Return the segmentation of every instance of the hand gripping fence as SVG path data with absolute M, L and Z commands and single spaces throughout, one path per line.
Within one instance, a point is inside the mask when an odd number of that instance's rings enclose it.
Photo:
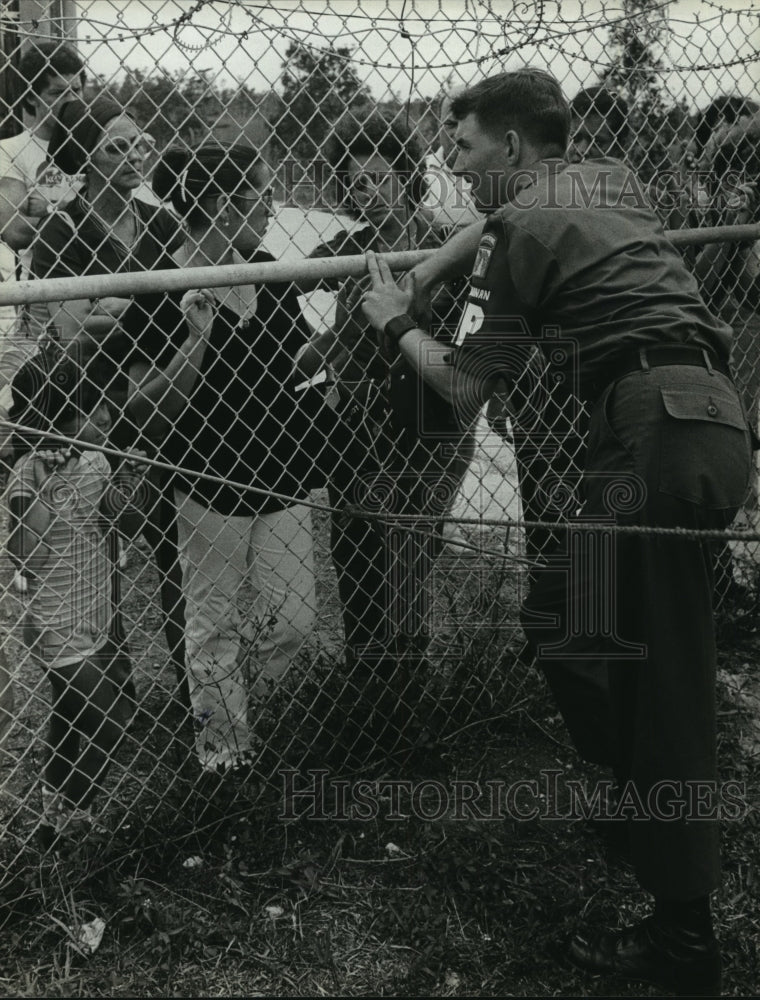
M 352 782 L 369 774 L 402 775 L 441 755 L 458 769 L 468 747 L 514 725 L 550 726 L 534 709 L 542 682 L 526 651 L 519 610 L 529 581 L 558 533 L 621 535 L 646 531 L 717 543 L 715 612 L 726 627 L 749 620 L 760 599 L 758 482 L 730 530 L 707 532 L 581 523 L 574 517 L 582 440 L 567 429 L 585 413 L 554 405 L 537 464 L 546 471 L 533 496 L 520 496 L 519 431 L 507 385 L 500 386 L 468 434 L 453 429 L 446 409 L 401 366 L 389 368 L 361 316 L 367 249 L 376 249 L 396 274 L 411 269 L 478 213 L 452 172 L 445 97 L 489 74 L 523 65 L 545 66 L 558 78 L 573 108 L 571 156 L 613 155 L 634 167 L 708 303 L 733 329 L 731 369 L 752 426 L 757 428 L 760 379 L 757 50 L 757 12 L 703 0 L 686 16 L 683 4 L 578 2 L 572 21 L 560 3 L 274 2 L 122 3 L 8 0 L 0 8 L 0 94 L 5 111 L 0 153 L 0 397 L 5 491 L 0 579 L 0 931 L 22 929 L 0 954 L 48 942 L 50 911 L 71 955 L 86 954 L 78 935 L 115 885 L 122 926 L 149 927 L 159 947 L 163 926 L 121 871 L 143 871 L 169 847 L 193 864 L 219 850 L 236 863 L 253 818 L 281 808 L 282 789 L 315 772 Z M 230 182 L 204 204 L 221 232 L 236 235 L 235 264 L 176 267 L 199 229 L 187 206 L 204 195 L 199 149 L 221 143 L 255 150 L 252 186 Z M 123 132 L 77 133 L 89 156 L 70 174 L 38 150 L 50 140 L 41 108 L 59 99 L 46 74 L 50 66 L 75 96 L 113 101 L 133 122 Z M 178 308 L 184 292 L 201 289 L 234 318 L 202 348 Z M 456 283 L 434 296 L 431 325 L 437 337 L 451 340 L 466 292 Z M 325 361 L 292 377 L 294 361 L 311 333 L 325 338 Z M 386 241 L 371 199 L 404 209 L 403 226 Z M 89 218 L 77 199 L 100 170 L 102 218 Z M 169 190 L 160 189 L 158 165 L 169 149 L 185 150 Z M 88 412 L 94 427 L 87 446 L 72 442 L 72 423 Z M 108 201 L 121 171 L 128 212 L 110 215 Z M 87 351 L 62 353 L 82 326 L 92 334 Z M 619 509 L 635 502 L 635 483 L 616 484 Z M 23 59 L 41 41 L 42 63 Z M 51 906 L 53 894 L 78 913 Z M 570 756 L 554 735 L 551 750 Z

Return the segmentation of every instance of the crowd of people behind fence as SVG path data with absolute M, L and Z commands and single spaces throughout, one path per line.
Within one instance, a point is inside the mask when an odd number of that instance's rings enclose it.
M 9 521 L 8 550 L 25 613 L 18 640 L 50 682 L 51 702 L 39 835 L 48 850 L 86 825 L 137 703 L 124 611 L 124 539 L 142 534 L 154 556 L 165 639 L 180 701 L 192 719 L 202 818 L 222 817 L 248 780 L 270 775 L 253 710 L 289 676 L 318 619 L 311 490 L 326 489 L 345 643 L 340 690 L 321 720 L 348 763 L 414 749 L 425 738 L 425 681 L 429 672 L 432 571 L 444 543 L 443 529 L 471 460 L 478 409 L 464 406 L 448 380 L 457 369 L 494 428 L 513 443 L 524 514 L 547 523 L 525 536 L 529 557 L 561 549 L 555 524 L 567 514 L 547 482 L 572 478 L 591 461 L 589 510 L 604 507 L 601 479 L 612 448 L 615 474 L 636 451 L 621 439 L 641 422 L 643 463 L 660 447 L 661 393 L 681 431 L 671 469 L 635 468 L 653 484 L 641 507 L 668 526 L 729 524 L 749 477 L 749 431 L 729 378 L 727 351 L 754 432 L 758 417 L 758 244 L 725 242 L 675 253 L 661 229 L 756 221 L 760 170 L 758 105 L 740 95 L 720 95 L 696 116 L 693 136 L 647 164 L 624 101 L 602 86 L 585 88 L 568 105 L 556 81 L 543 71 L 526 70 L 494 78 L 442 101 L 440 143 L 427 153 L 403 120 L 372 111 L 336 122 L 324 150 L 347 227 L 312 252 L 313 259 L 366 253 L 369 277 L 234 286 L 122 297 L 80 298 L 22 308 L 3 332 L 0 396 Z M 272 261 L 260 248 L 274 209 L 272 170 L 251 144 L 169 143 L 154 162 L 150 125 L 103 95 L 87 101 L 85 67 L 73 47 L 52 42 L 29 47 L 21 59 L 25 128 L 0 144 L 0 225 L 3 278 L 55 278 Z M 714 661 L 708 549 L 682 540 L 666 544 L 630 537 L 623 545 L 632 578 L 620 588 L 626 613 L 652 649 L 639 673 L 602 672 L 581 653 L 558 670 L 534 636 L 547 609 L 562 620 L 566 584 L 533 572 L 523 623 L 580 754 L 647 788 L 657 773 L 713 774 Z M 574 958 L 595 971 L 622 969 L 691 988 L 720 982 L 720 963 L 710 918 L 709 893 L 717 882 L 717 838 L 706 828 L 658 824 L 630 836 L 641 880 L 656 895 L 655 923 L 595 945 L 577 937 Z M 498 357 L 505 329 L 488 326 L 487 305 L 511 294 L 539 317 L 538 279 L 552 285 L 564 319 L 588 336 L 581 373 L 586 412 L 560 388 L 535 407 L 534 386 L 548 383 L 549 361 L 533 342 L 518 351 L 522 371 L 507 379 Z M 552 215 L 544 201 L 518 225 L 519 194 L 484 190 L 489 165 L 505 163 L 513 174 L 533 161 L 567 187 L 571 170 L 586 184 L 601 161 L 617 191 L 632 183 L 629 162 L 642 168 L 658 221 L 648 205 L 615 209 L 607 232 L 592 211 Z M 398 286 L 375 252 L 438 248 L 416 274 L 438 277 L 426 317 L 415 311 L 417 286 L 409 277 Z M 319 288 L 336 293 L 335 319 L 326 331 L 309 329 L 297 298 Z M 493 95 L 536 96 L 536 108 L 521 107 L 502 150 L 485 128 L 506 114 Z M 559 273 L 553 246 L 573 246 L 571 266 L 597 276 L 584 301 Z M 633 359 L 605 307 L 610 301 L 632 322 Z M 677 747 L 665 705 L 687 695 Z M 454 276 L 446 261 L 474 261 L 470 286 Z M 11 678 L 0 678 L 3 718 L 12 718 Z M 681 584 L 689 607 L 669 607 Z M 613 398 L 614 377 L 635 380 Z M 647 588 L 658 605 L 641 612 Z M 607 258 L 598 257 L 604 239 L 615 245 Z M 525 288 L 499 280 L 520 273 Z M 399 528 L 399 515 L 413 515 L 413 527 Z M 413 354 L 408 335 L 429 353 Z
M 42 831 L 47 846 L 82 817 L 102 783 L 134 704 L 128 641 L 121 616 L 124 534 L 142 533 L 154 555 L 165 635 L 179 690 L 192 712 L 198 763 L 212 794 L 255 765 L 260 748 L 249 726 L 250 703 L 282 680 L 314 626 L 317 613 L 309 490 L 327 486 L 332 508 L 331 544 L 345 631 L 345 671 L 335 734 L 349 757 L 416 743 L 414 712 L 425 680 L 432 567 L 442 547 L 442 528 L 473 455 L 473 432 L 399 355 L 380 347 L 360 308 L 368 282 L 350 277 L 343 281 L 229 287 L 194 293 L 84 299 L 22 307 L 2 331 L 0 408 L 13 427 L 3 435 L 2 456 L 10 468 L 8 549 L 26 608 L 23 642 L 50 679 L 53 697 Z M 23 131 L 0 144 L 0 267 L 5 281 L 271 260 L 260 245 L 273 212 L 273 176 L 260 154 L 249 145 L 168 145 L 149 178 L 144 175 L 154 148 L 150 126 L 104 96 L 85 101 L 86 69 L 73 47 L 50 41 L 25 50 L 18 71 L 26 81 Z M 348 226 L 313 252 L 313 258 L 437 246 L 478 217 L 465 179 L 452 174 L 451 95 L 443 95 L 440 140 L 427 154 L 402 120 L 378 113 L 338 122 L 324 149 Z M 754 221 L 760 172 L 759 106 L 740 95 L 720 95 L 696 116 L 692 141 L 680 141 L 648 186 L 667 228 Z M 760 263 L 752 244 L 722 243 L 683 252 L 708 301 L 733 327 L 732 365 L 747 410 L 757 424 L 760 371 L 756 280 Z M 576 94 L 570 161 L 611 156 L 626 160 L 636 140 L 623 99 L 599 85 Z M 538 519 L 555 515 L 538 501 L 542 477 L 558 460 L 524 455 L 516 448 L 524 512 Z M 432 302 L 435 335 L 451 343 L 462 311 L 464 282 L 443 284 Z M 338 293 L 335 320 L 328 330 L 309 331 L 296 297 L 318 287 Z M 370 512 L 422 517 L 428 530 L 402 533 L 344 511 L 347 502 Z M 489 402 L 488 421 L 507 438 L 511 435 L 515 403 L 504 385 Z M 254 589 L 254 606 L 243 614 L 237 604 L 244 582 Z M 79 497 L 80 510 L 55 501 L 64 485 Z M 249 683 L 243 669 L 243 653 L 253 651 L 257 672 Z M 178 470 L 174 474 L 140 462 L 156 456 Z M 539 554 L 547 535 L 528 537 L 528 553 Z M 326 369 L 334 382 L 328 398 L 317 377 Z M 122 456 L 86 447 L 106 442 Z

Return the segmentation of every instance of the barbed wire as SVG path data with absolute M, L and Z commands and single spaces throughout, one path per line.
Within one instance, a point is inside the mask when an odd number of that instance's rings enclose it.
M 189 53 L 197 54 L 211 47 L 215 40 L 227 37 L 246 39 L 254 30 L 315 48 L 329 48 L 332 54 L 355 65 L 373 69 L 406 69 L 406 62 L 359 57 L 353 52 L 340 54 L 318 30 L 318 22 L 325 14 L 325 9 L 312 11 L 303 5 L 278 11 L 277 4 L 266 5 L 239 0 L 198 0 L 192 7 L 165 23 L 159 24 L 157 11 L 152 16 L 153 25 L 141 28 L 128 28 L 120 11 L 115 17 L 118 23 L 88 16 L 86 9 L 80 15 L 80 22 L 86 26 L 117 32 L 117 41 L 136 40 L 162 33 L 169 34 L 178 47 Z M 443 28 L 430 28 L 431 17 L 419 15 L 413 4 L 409 12 L 404 7 L 404 27 L 402 37 L 410 40 L 450 35 L 452 31 L 492 41 L 504 38 L 509 30 L 521 29 L 528 32 L 525 37 L 482 55 L 462 55 L 456 59 L 426 62 L 427 71 L 483 64 L 529 47 L 545 45 L 554 51 L 596 67 L 607 65 L 603 60 L 590 58 L 581 51 L 570 52 L 562 47 L 563 40 L 635 20 L 640 14 L 623 12 L 611 18 L 609 8 L 602 5 L 595 20 L 590 12 L 571 20 L 553 21 L 546 16 L 546 3 L 542 0 L 535 6 L 536 16 L 531 24 L 524 19 L 502 17 L 488 4 L 489 15 L 500 27 L 490 31 L 485 20 L 470 14 L 475 23 L 472 27 L 458 18 Z M 342 17 L 347 46 L 358 45 L 371 34 L 392 35 L 386 46 L 389 50 L 393 39 L 399 35 L 399 15 L 390 12 L 386 15 L 364 13 L 358 7 Z M 654 72 L 660 73 L 724 69 L 760 61 L 760 51 L 752 49 L 747 55 L 695 64 L 671 63 Z M 700 0 L 719 13 L 698 23 L 709 27 L 710 20 L 722 21 L 726 16 L 758 19 L 757 11 L 749 8 L 729 10 L 707 0 Z M 694 26 L 693 20 L 667 17 L 667 29 L 674 41 L 688 42 Z M 222 23 L 214 26 L 198 24 L 193 18 L 209 6 L 223 6 Z M 14 20 L 19 37 L 35 37 L 40 21 L 32 19 L 28 21 Z M 295 10 L 313 17 L 313 26 L 301 28 L 289 24 L 283 19 Z M 242 30 L 231 25 L 232 15 L 237 8 L 251 19 L 249 27 Z M 184 27 L 208 36 L 200 43 L 187 42 L 179 35 Z M 645 10 L 647 15 L 666 12 L 672 0 L 662 0 Z M 87 44 L 101 44 L 108 40 L 106 36 L 99 40 L 86 35 L 81 41 Z M 369 22 L 366 28 L 348 27 L 348 19 Z M 45 20 L 61 29 L 67 19 L 60 17 Z M 273 13 L 281 14 L 284 22 L 274 26 L 270 20 Z M 415 34 L 407 25 L 418 21 L 422 28 Z M 684 26 L 682 35 L 675 26 Z
M 182 40 L 179 34 L 181 29 L 185 24 L 189 26 L 193 15 L 193 11 L 189 12 L 186 22 L 176 24 L 172 31 L 172 35 L 174 42 L 184 50 L 196 53 L 200 53 L 211 46 L 213 37 L 217 35 L 224 36 L 232 32 L 227 26 L 231 22 L 234 4 L 227 7 L 225 11 L 222 15 L 222 26 L 212 29 L 210 34 L 201 45 L 195 45 Z M 203 7 L 206 0 L 200 0 L 195 6 L 195 12 L 200 11 Z M 197 29 L 197 25 L 191 25 L 193 27 Z
M 678 64 L 674 63 L 651 69 L 652 75 L 663 76 L 675 72 L 703 72 L 715 70 L 732 68 L 737 66 L 754 64 L 760 61 L 760 49 L 746 55 L 718 63 Z M 569 50 L 558 43 L 548 40 L 543 40 L 541 44 L 562 55 L 569 61 L 578 60 L 586 64 L 603 70 L 611 64 L 602 58 L 595 58 L 587 55 L 580 49 Z
M 714 0 L 701 0 L 705 5 L 716 10 L 723 16 L 728 15 L 732 16 L 736 14 L 737 10 L 722 5 Z M 742 8 L 739 13 L 748 15 L 759 16 L 758 11 L 754 2 L 751 8 Z
M 602 14 L 597 25 L 578 19 L 579 27 L 558 29 L 552 24 L 544 22 L 544 4 L 540 3 L 540 16 L 533 31 L 527 38 L 482 56 L 465 57 L 449 62 L 431 62 L 426 65 L 427 70 L 451 68 L 464 65 L 478 65 L 533 45 L 548 45 L 566 56 L 578 57 L 595 65 L 607 65 L 600 60 L 590 60 L 580 52 L 567 53 L 556 40 L 573 37 L 596 30 L 609 28 L 636 18 L 635 14 L 622 14 L 614 19 Z M 406 64 L 375 60 L 358 59 L 354 54 L 334 54 L 357 65 L 379 69 L 404 69 Z M 464 29 L 472 34 L 481 33 L 493 39 L 504 37 L 504 29 L 497 33 L 488 35 L 479 28 L 468 28 L 459 21 L 450 23 L 452 27 L 431 32 L 427 27 L 420 37 L 434 37 L 445 30 L 449 34 L 455 30 L 458 36 Z M 743 57 L 706 64 L 701 64 L 696 68 L 700 70 L 727 68 L 738 64 L 754 62 L 760 60 L 760 52 L 753 50 Z M 668 29 L 676 40 L 687 41 L 694 24 L 686 20 L 668 19 Z M 286 35 L 293 41 L 300 42 L 299 29 L 265 25 L 263 29 Z M 371 28 L 346 33 L 355 41 L 367 34 L 392 30 Z M 696 67 L 672 63 L 658 72 L 689 71 Z M 662 0 L 662 2 L 648 9 L 647 14 L 664 11 L 672 0 Z M 682 24 L 687 33 L 680 37 L 672 29 L 672 24 Z M 546 35 L 537 40 L 536 36 L 541 25 L 545 24 Z M 508 23 L 504 18 L 503 25 Z M 411 37 L 408 31 L 405 36 Z

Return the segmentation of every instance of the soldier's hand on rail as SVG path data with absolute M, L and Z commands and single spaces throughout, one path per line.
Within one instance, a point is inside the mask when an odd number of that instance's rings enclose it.
M 198 340 L 207 341 L 209 336 L 214 316 L 214 300 L 211 292 L 204 290 L 190 290 L 184 294 L 180 303 L 188 325 L 191 335 Z
M 388 266 L 384 260 L 377 257 L 371 250 L 366 253 L 367 264 L 372 286 L 370 291 L 365 294 L 362 300 L 362 309 L 365 316 L 375 330 L 381 333 L 389 320 L 410 311 L 413 307 L 413 293 L 400 287 L 396 283 Z

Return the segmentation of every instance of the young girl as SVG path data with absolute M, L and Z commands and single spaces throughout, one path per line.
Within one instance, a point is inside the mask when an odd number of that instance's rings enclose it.
M 134 710 L 134 687 L 128 658 L 108 637 L 112 606 L 106 534 L 112 525 L 128 535 L 141 531 L 141 470 L 129 459 L 114 473 L 105 455 L 87 446 L 105 444 L 111 421 L 102 391 L 72 358 L 64 354 L 51 362 L 44 354 L 24 365 L 13 382 L 14 405 L 9 418 L 29 429 L 16 437 L 16 460 L 8 487 L 11 521 L 8 548 L 22 586 L 26 608 L 23 626 L 23 643 L 51 681 L 52 695 L 48 756 L 43 776 L 43 813 L 39 839 L 47 849 L 70 824 L 88 819 L 90 802 L 101 787 L 115 751 Z M 70 438 L 70 446 L 44 436 L 53 433 Z

